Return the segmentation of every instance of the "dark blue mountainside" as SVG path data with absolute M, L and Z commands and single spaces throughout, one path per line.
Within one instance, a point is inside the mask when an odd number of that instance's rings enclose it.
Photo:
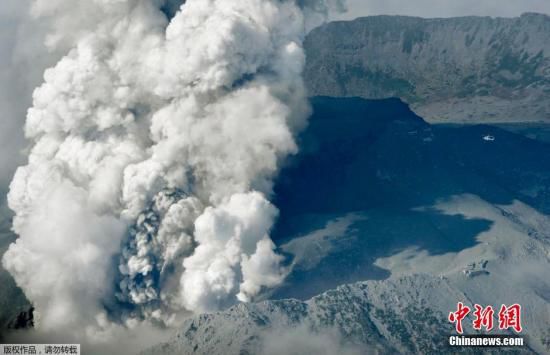
M 314 110 L 309 127 L 300 137 L 301 153 L 292 159 L 282 172 L 275 190 L 275 203 L 282 212 L 273 235 L 276 243 L 293 254 L 322 241 L 319 252 L 326 255 L 308 266 L 295 269 L 286 287 L 277 292 L 276 297 L 308 298 L 341 284 L 369 279 L 386 279 L 391 273 L 372 264 L 376 259 L 394 254 L 406 248 L 418 247 L 434 255 L 460 251 L 475 245 L 477 236 L 491 227 L 492 222 L 481 218 L 468 219 L 461 215 L 449 215 L 428 207 L 456 195 L 473 194 L 492 204 L 507 205 L 518 199 L 546 214 L 550 213 L 550 158 L 550 145 L 491 126 L 484 125 L 466 126 L 430 125 L 411 111 L 406 104 L 397 99 L 370 101 L 357 98 L 339 98 L 318 97 L 311 99 Z M 314 233 L 307 246 L 286 246 L 294 238 L 307 236 Z M 341 231 L 330 231 L 330 224 L 339 223 Z M 328 246 L 333 251 L 320 250 Z M 342 238 L 334 237 L 339 232 Z

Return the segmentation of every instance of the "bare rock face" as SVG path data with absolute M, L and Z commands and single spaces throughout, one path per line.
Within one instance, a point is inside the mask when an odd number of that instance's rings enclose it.
M 26 329 L 34 327 L 34 307 L 31 306 L 29 309 L 18 314 L 17 317 L 12 320 L 8 325 L 8 329 L 15 330 L 22 329 Z
M 361 18 L 351 22 L 332 22 L 311 32 L 306 41 L 307 63 L 305 72 L 306 82 L 311 96 L 320 95 L 338 97 L 357 96 L 372 99 L 398 97 L 410 104 L 413 110 L 428 121 L 435 122 L 475 123 L 482 122 L 527 122 L 550 121 L 550 16 L 530 13 L 517 18 L 468 17 L 445 19 L 429 19 L 395 16 L 381 16 Z

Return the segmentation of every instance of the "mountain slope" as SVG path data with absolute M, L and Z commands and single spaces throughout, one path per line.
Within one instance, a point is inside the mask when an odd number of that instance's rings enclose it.
M 267 301 L 255 304 L 241 304 L 223 312 L 198 316 L 187 321 L 169 342 L 155 346 L 141 354 L 342 354 L 388 354 L 392 353 L 443 354 L 459 350 L 448 346 L 448 336 L 453 332 L 452 325 L 445 320 L 449 310 L 455 309 L 454 299 L 468 297 L 447 279 L 425 275 L 412 275 L 399 277 L 384 281 L 371 281 L 342 286 L 304 302 L 295 300 Z M 505 349 L 495 350 L 494 353 L 541 353 L 545 351 L 527 346 L 517 350 Z M 319 350 L 315 348 L 315 342 L 321 342 L 322 337 L 328 337 L 334 346 Z M 468 318 L 463 324 L 467 334 L 476 333 L 471 327 L 472 319 Z M 463 348 L 459 352 L 469 354 L 481 353 L 475 349 Z
M 505 122 L 550 121 L 550 16 L 538 14 L 526 14 L 516 18 L 469 17 L 445 19 L 429 19 L 395 16 L 381 16 L 362 18 L 348 22 L 333 22 L 312 31 L 305 42 L 307 61 L 305 73 L 306 83 L 312 96 L 356 96 L 372 99 L 398 97 L 409 103 L 416 113 L 431 122 Z

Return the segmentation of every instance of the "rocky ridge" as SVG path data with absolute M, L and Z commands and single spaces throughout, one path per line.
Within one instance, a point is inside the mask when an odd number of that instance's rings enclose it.
M 398 97 L 407 102 L 416 113 L 430 122 L 476 123 L 483 122 L 550 122 L 550 19 L 547 15 L 528 13 L 516 18 L 467 17 L 444 19 L 427 19 L 397 16 L 379 16 L 362 18 L 347 22 L 333 22 L 312 31 L 305 41 L 307 60 L 305 72 L 306 83 L 311 96 L 358 97 L 370 99 Z

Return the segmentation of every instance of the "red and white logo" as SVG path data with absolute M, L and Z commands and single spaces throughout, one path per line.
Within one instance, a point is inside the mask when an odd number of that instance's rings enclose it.
M 505 330 L 512 329 L 518 333 L 522 332 L 521 315 L 521 306 L 518 304 L 507 306 L 503 304 L 498 313 L 498 325 L 500 330 Z M 483 330 L 490 332 L 494 327 L 494 322 L 493 318 L 495 314 L 495 309 L 491 306 L 482 307 L 481 305 L 475 304 L 473 315 L 474 315 L 473 326 L 474 330 Z M 457 334 L 463 334 L 463 327 L 462 323 L 471 311 L 471 308 L 465 305 L 461 302 L 458 302 L 456 312 L 450 312 L 448 318 L 449 322 L 454 323 Z

